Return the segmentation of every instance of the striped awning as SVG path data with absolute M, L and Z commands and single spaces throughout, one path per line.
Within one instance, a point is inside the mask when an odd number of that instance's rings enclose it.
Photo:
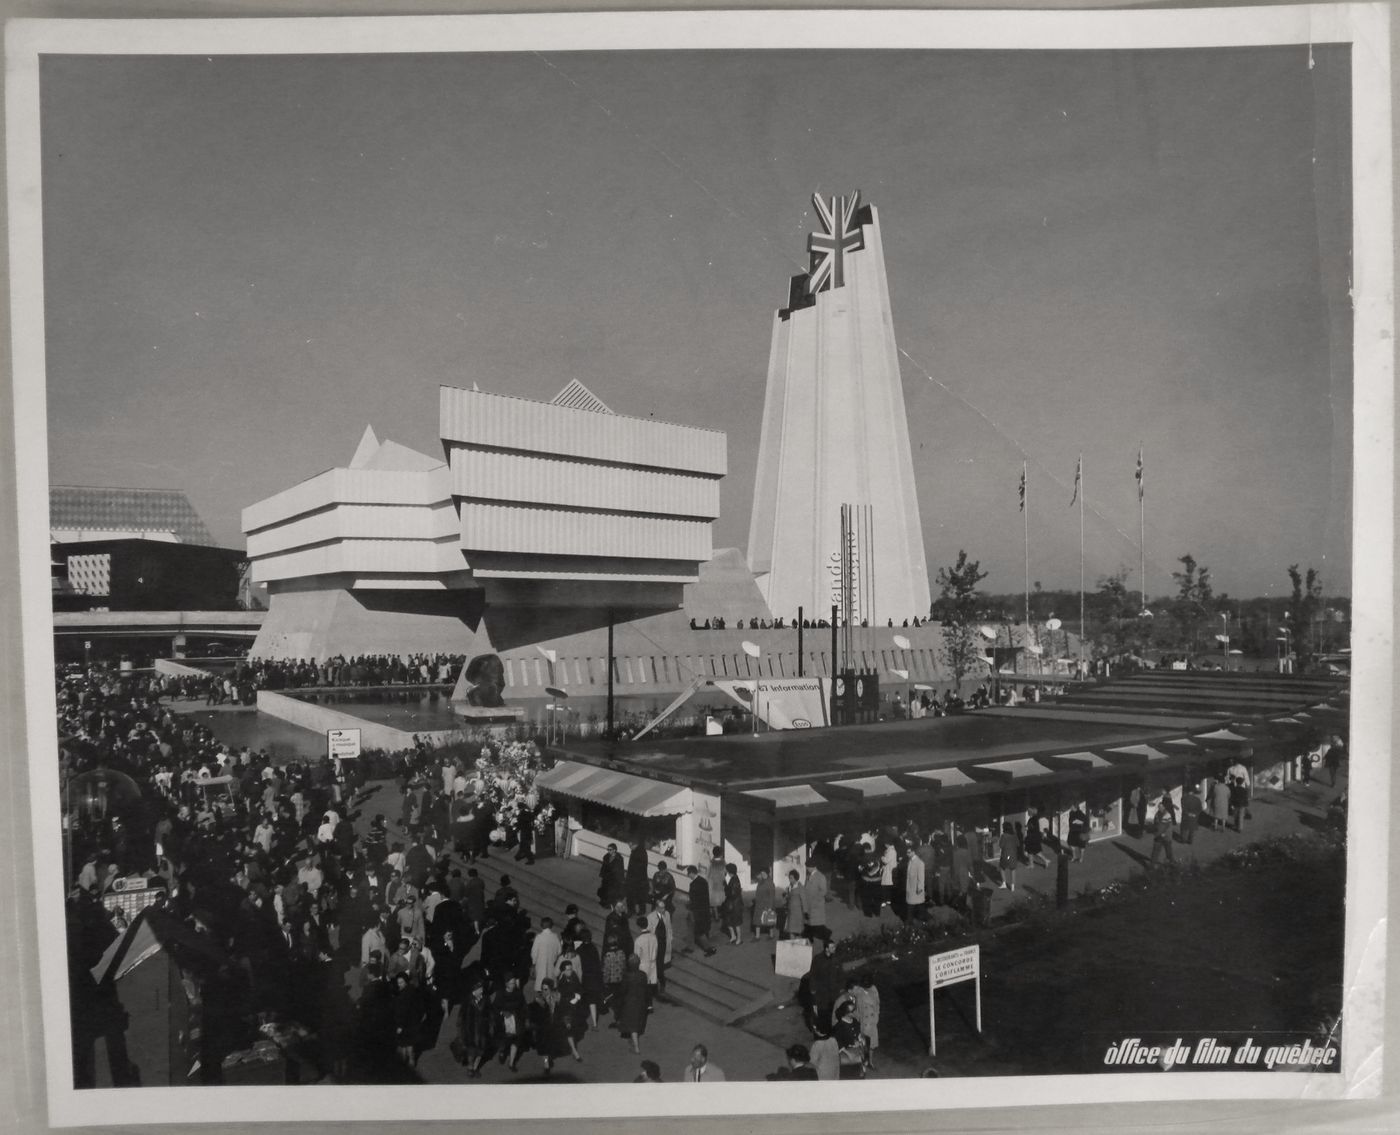
M 693 795 L 690 788 L 653 780 L 627 773 L 566 760 L 562 760 L 538 777 L 536 786 L 553 794 L 592 802 L 642 817 L 654 817 L 689 813 L 693 807 Z

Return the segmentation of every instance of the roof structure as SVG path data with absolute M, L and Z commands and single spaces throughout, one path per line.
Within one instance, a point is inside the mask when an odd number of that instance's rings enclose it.
M 612 410 L 577 379 L 573 379 L 551 400 L 553 404 L 607 414 L 613 414 Z
M 177 490 L 161 489 L 55 485 L 50 487 L 50 529 L 62 530 L 130 532 L 172 532 L 181 543 L 212 545 L 214 541 L 208 529 L 185 494 Z
M 822 814 L 854 803 L 897 802 L 934 791 L 942 798 L 1054 781 L 1120 775 L 1135 768 L 1185 765 L 1214 756 L 1296 745 L 1299 726 L 1280 724 L 1279 711 L 1320 702 L 1323 708 L 1309 711 L 1321 721 L 1341 723 L 1348 712 L 1341 683 L 1280 676 L 1150 674 L 1086 688 L 1093 696 L 990 709 L 940 718 L 762 734 L 571 745 L 569 758 L 723 794 L 726 799 L 784 813 Z

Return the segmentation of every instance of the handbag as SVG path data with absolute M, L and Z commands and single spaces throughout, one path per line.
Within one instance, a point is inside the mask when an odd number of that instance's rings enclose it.
M 758 922 L 759 926 L 777 926 L 777 911 L 771 907 L 760 911 Z

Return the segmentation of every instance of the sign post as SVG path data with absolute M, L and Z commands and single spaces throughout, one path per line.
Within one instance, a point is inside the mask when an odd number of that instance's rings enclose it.
M 973 945 L 929 956 L 930 1055 L 936 1055 L 936 1033 L 934 1011 L 935 991 L 942 987 L 969 980 L 974 981 L 975 993 L 975 1023 L 979 1035 L 982 1030 L 980 994 L 980 960 L 979 945 Z
M 327 750 L 329 760 L 360 758 L 361 753 L 361 731 L 358 727 L 348 729 L 327 729 Z

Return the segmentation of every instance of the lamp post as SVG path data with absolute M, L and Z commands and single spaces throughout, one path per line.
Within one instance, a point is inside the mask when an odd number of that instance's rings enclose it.
M 561 688 L 553 686 L 547 686 L 545 692 L 556 700 L 545 707 L 550 714 L 549 725 L 547 732 L 547 743 L 552 745 L 555 721 L 557 714 L 566 709 L 560 703 L 566 700 L 568 696 L 567 692 Z
M 756 643 L 746 640 L 742 644 L 743 651 L 750 658 L 755 660 L 755 681 L 752 707 L 752 733 L 756 736 L 757 728 L 759 695 L 761 679 L 761 649 Z

